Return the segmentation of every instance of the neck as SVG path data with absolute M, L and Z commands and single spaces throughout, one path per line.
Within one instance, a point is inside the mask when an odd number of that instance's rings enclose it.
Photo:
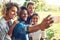
M 25 23 L 25 21 L 21 19 L 19 20 L 24 23 Z
M 29 13 L 28 11 L 28 16 L 32 16 L 33 14 L 34 13 Z
M 11 19 L 8 17 L 6 16 L 4 17 L 7 22 L 9 22 Z
M 33 15 L 34 14 L 30 14 L 28 15 L 29 17 Z

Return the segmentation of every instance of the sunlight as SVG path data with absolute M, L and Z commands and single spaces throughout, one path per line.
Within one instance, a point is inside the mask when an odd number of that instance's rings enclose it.
M 15 0 L 11 0 L 12 2 L 16 2 L 17 3 L 21 6 L 24 4 L 25 0 L 17 0 L 19 1 Z
M 46 3 L 52 5 L 60 6 L 60 0 L 46 0 Z

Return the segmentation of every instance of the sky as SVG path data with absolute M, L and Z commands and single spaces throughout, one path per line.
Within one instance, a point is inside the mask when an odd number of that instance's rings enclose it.
M 60 6 L 60 0 L 46 0 L 46 3 L 52 5 Z

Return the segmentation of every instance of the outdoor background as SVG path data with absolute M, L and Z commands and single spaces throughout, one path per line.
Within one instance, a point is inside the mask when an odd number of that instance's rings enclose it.
M 40 17 L 39 18 L 39 24 L 43 19 L 44 18 L 48 15 L 51 14 L 54 20 L 54 22 L 52 26 L 48 29 L 46 31 L 47 37 L 46 35 L 46 40 L 52 40 L 57 39 L 55 40 L 60 40 L 60 0 L 0 0 L 0 19 L 3 15 L 1 12 L 2 7 L 3 9 L 3 4 L 7 3 L 8 2 L 15 2 L 19 4 L 19 6 L 26 6 L 26 5 L 29 1 L 33 1 L 35 4 L 35 12 L 37 12 L 38 13 Z

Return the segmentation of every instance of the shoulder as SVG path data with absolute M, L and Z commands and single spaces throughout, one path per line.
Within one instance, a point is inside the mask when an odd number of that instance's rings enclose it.
M 1 18 L 0 21 L 0 23 L 5 23 L 6 22 L 4 18 Z
M 3 26 L 6 27 L 6 22 L 4 18 L 1 18 L 0 21 L 0 27 L 3 28 Z

